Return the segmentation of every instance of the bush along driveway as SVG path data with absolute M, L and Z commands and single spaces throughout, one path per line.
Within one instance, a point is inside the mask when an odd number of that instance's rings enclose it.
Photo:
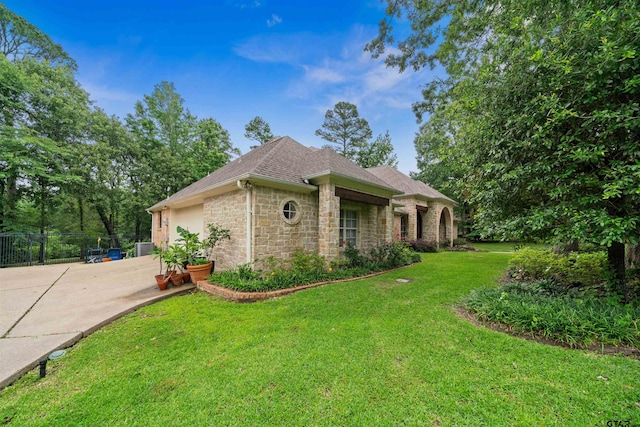
M 0 393 L 0 419 L 8 425 L 288 425 L 476 425 L 509 426 L 554 425 L 604 425 L 613 420 L 637 423 L 640 406 L 640 364 L 634 359 L 544 345 L 482 328 L 456 316 L 454 306 L 474 288 L 493 287 L 507 265 L 509 255 L 483 252 L 459 253 L 424 254 L 422 263 L 372 278 L 314 288 L 278 299 L 252 304 L 235 304 L 201 293 L 174 298 L 140 309 L 80 342 L 65 357 L 51 363 L 50 375 L 41 380 L 34 371 Z

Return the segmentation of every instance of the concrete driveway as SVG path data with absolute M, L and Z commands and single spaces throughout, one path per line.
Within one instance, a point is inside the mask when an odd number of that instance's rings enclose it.
M 53 351 L 71 346 L 84 337 L 124 315 L 140 307 L 173 295 L 187 292 L 195 287 L 191 284 L 168 288 L 165 292 L 158 289 L 153 276 L 159 272 L 159 261 L 149 256 L 95 264 L 66 264 L 0 269 L 0 389 L 9 385 L 44 359 Z

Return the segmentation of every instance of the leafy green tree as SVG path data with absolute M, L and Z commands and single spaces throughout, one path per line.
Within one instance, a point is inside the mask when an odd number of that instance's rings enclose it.
M 383 165 L 388 165 L 393 167 L 397 167 L 397 157 L 393 151 L 394 149 L 391 142 L 391 138 L 387 130 L 384 134 L 380 134 L 373 142 L 365 144 L 356 154 L 356 163 L 364 168 L 368 168 Z
M 325 119 L 322 125 L 322 129 L 315 130 L 315 134 L 329 142 L 337 145 L 336 151 L 347 158 L 355 161 L 359 150 L 367 145 L 367 140 L 372 137 L 372 132 L 368 123 L 365 119 L 360 117 L 356 106 L 348 102 L 342 101 L 336 104 L 333 110 L 328 110 L 325 115 Z
M 0 180 L 0 230 L 19 230 L 29 216 L 19 214 L 19 207 L 29 205 L 20 202 L 23 197 L 31 197 L 30 203 L 38 199 L 40 216 L 39 227 L 45 228 L 45 208 L 50 206 L 62 185 L 73 178 L 64 170 L 69 166 L 64 163 L 70 152 L 65 145 L 77 138 L 78 118 L 87 112 L 88 98 L 75 82 L 72 72 L 76 69 L 76 64 L 64 50 L 36 27 L 0 4 Z
M 240 151 L 232 145 L 228 131 L 221 126 L 221 124 L 214 119 L 211 118 L 198 121 L 196 125 L 196 139 L 191 147 L 190 168 L 194 180 L 198 180 L 229 162 L 233 156 L 239 155 Z
M 245 133 L 244 135 L 247 139 L 259 142 L 260 144 L 264 144 L 274 138 L 269 125 L 266 121 L 259 116 L 255 116 L 245 127 Z M 251 146 L 251 149 L 258 147 L 256 146 Z
M 62 67 L 51 67 L 45 62 L 38 62 L 33 59 L 25 59 L 12 63 L 0 56 L 0 97 L 4 105 L 1 121 L 0 153 L 0 189 L 2 193 L 2 219 L 1 230 L 20 229 L 25 218 L 19 218 L 18 202 L 23 196 L 39 206 L 39 229 L 43 231 L 48 228 L 46 215 L 55 205 L 57 197 L 66 186 L 78 179 L 76 175 L 69 173 L 74 151 L 82 140 L 89 109 L 88 95 L 78 85 L 69 69 Z
M 77 68 L 77 63 L 63 50 L 61 46 L 55 43 L 37 27 L 27 21 L 22 17 L 7 9 L 5 5 L 0 2 L 0 51 L 6 58 L 12 62 L 30 58 L 49 63 L 51 66 L 63 66 L 74 72 Z
M 640 127 L 640 65 L 637 34 L 640 30 L 640 6 L 636 0 L 620 0 L 614 5 L 607 1 L 589 0 L 455 2 L 399 0 L 388 4 L 388 18 L 381 24 L 379 36 L 366 47 L 375 55 L 382 55 L 385 45 L 394 44 L 392 18 L 406 12 L 414 30 L 409 37 L 398 42 L 399 53 L 387 56 L 387 64 L 401 68 L 443 65 L 449 74 L 446 79 L 430 83 L 423 92 L 424 101 L 413 106 L 418 115 L 449 109 L 454 141 L 469 161 L 468 182 L 472 200 L 478 207 L 477 221 L 487 233 L 503 238 L 533 236 L 555 241 L 582 240 L 607 246 L 609 263 L 615 272 L 615 288 L 625 295 L 624 243 L 638 243 L 640 224 L 637 213 L 640 209 L 640 171 L 638 167 Z M 443 40 L 435 49 L 440 36 Z
M 162 199 L 212 172 L 225 164 L 235 155 L 240 154 L 239 150 L 232 145 L 228 132 L 214 118 L 200 119 L 190 113 L 184 106 L 184 100 L 177 92 L 173 83 L 161 82 L 155 86 L 152 94 L 144 96 L 143 100 L 136 103 L 134 113 L 127 116 L 126 127 L 132 140 L 129 153 L 132 159 L 128 184 L 134 197 L 129 199 L 131 212 L 135 214 L 136 228 L 150 229 L 150 217 L 144 210 Z
M 453 126 L 461 120 L 454 115 L 458 110 L 444 106 L 432 114 L 428 120 L 420 126 L 420 131 L 415 135 L 414 144 L 417 154 L 416 159 L 419 172 L 413 174 L 413 177 L 427 183 L 453 199 L 461 201 L 465 199 L 466 188 L 465 177 L 470 168 L 465 154 L 460 148 L 453 138 L 461 131 L 460 126 Z

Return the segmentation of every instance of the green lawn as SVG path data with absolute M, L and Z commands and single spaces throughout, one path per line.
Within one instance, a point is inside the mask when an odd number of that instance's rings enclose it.
M 523 426 L 545 425 L 578 426 L 607 425 L 607 420 L 640 420 L 640 365 L 637 360 L 542 345 L 474 326 L 453 314 L 452 306 L 473 288 L 492 286 L 506 266 L 509 255 L 489 252 L 465 253 L 425 254 L 423 263 L 374 278 L 319 287 L 276 300 L 246 305 L 225 302 L 200 293 L 171 299 L 137 311 L 80 342 L 63 358 L 50 363 L 47 378 L 40 380 L 35 370 L 0 393 L 0 423 L 10 426 L 126 425 L 243 426 L 279 425 L 394 426 L 398 425 Z M 397 278 L 411 279 L 411 283 L 398 283 Z
M 543 244 L 533 243 L 525 243 L 503 242 L 470 242 L 469 245 L 475 247 L 480 250 L 494 252 L 513 252 L 516 246 L 520 247 L 525 246 L 530 248 L 541 249 L 549 247 Z

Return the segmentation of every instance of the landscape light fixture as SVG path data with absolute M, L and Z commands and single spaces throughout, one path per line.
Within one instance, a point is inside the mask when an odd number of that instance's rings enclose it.
M 39 361 L 40 373 L 40 378 L 44 378 L 46 375 L 46 367 L 48 360 L 55 360 L 65 355 L 66 354 L 66 350 L 57 350 L 49 354 L 49 356 L 45 359 Z

